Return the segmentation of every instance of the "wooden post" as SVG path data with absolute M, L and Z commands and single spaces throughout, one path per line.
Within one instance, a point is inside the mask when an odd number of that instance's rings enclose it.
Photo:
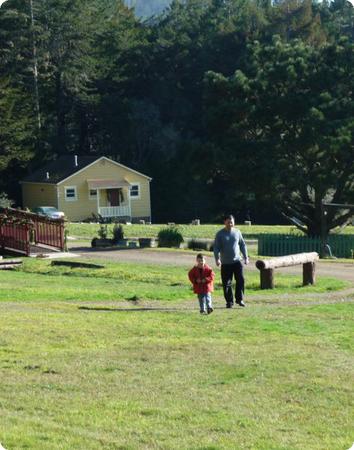
M 261 289 L 273 289 L 274 287 L 274 269 L 261 269 L 260 272 L 260 285 Z
M 312 285 L 316 284 L 315 283 L 315 262 L 308 262 L 303 264 L 303 286 Z

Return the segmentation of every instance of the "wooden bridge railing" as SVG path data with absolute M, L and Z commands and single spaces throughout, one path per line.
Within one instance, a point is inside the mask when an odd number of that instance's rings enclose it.
M 315 284 L 315 263 L 319 258 L 318 253 L 314 252 L 308 253 L 301 253 L 274 258 L 266 260 L 259 260 L 256 262 L 256 266 L 260 271 L 260 285 L 261 289 L 274 289 L 274 269 L 282 267 L 287 267 L 302 264 L 303 266 L 303 286 Z
M 0 242 L 2 247 L 17 250 L 28 255 L 30 251 L 30 244 L 43 244 L 63 251 L 65 248 L 64 219 L 52 219 L 25 211 L 8 208 L 3 210 L 0 219 Z
M 27 256 L 30 254 L 30 237 L 32 226 L 28 224 L 16 221 L 10 220 L 3 220 L 0 217 L 0 247 L 3 249 L 12 250 L 18 252 Z

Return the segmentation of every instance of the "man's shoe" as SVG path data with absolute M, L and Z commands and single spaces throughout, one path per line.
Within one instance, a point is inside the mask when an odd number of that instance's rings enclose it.
M 244 304 L 243 300 L 239 300 L 241 301 L 236 301 L 237 305 L 241 306 L 242 307 L 246 307 L 245 302 Z
M 208 307 L 207 310 L 207 314 L 211 314 L 213 312 L 213 308 L 212 307 Z
M 226 308 L 231 309 L 229 308 L 233 308 L 233 303 L 227 303 L 226 306 Z

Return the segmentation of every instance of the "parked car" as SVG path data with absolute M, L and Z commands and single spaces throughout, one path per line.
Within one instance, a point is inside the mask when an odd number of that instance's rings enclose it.
M 32 209 L 32 212 L 37 214 L 40 215 L 45 216 L 49 218 L 55 219 L 59 219 L 64 218 L 65 214 L 63 212 L 59 211 L 54 207 L 48 206 L 41 206 Z

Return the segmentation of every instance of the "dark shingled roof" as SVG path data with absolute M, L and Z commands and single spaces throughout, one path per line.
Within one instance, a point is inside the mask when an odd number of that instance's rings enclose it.
M 75 166 L 75 159 L 73 154 L 69 156 L 63 156 L 57 159 L 46 164 L 45 166 L 29 175 L 21 181 L 26 182 L 34 182 L 41 183 L 56 184 L 74 174 L 85 167 L 101 158 L 98 156 L 78 156 L 78 166 Z M 49 178 L 47 178 L 47 173 L 49 174 Z

